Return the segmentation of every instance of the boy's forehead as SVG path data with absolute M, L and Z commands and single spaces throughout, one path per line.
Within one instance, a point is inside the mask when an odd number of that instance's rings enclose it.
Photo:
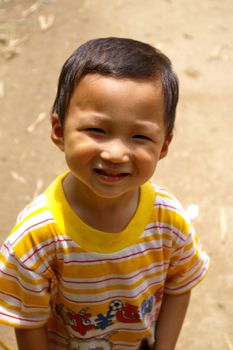
M 163 99 L 163 89 L 162 82 L 160 77 L 156 78 L 151 77 L 147 79 L 145 78 L 143 79 L 127 77 L 115 77 L 110 75 L 94 74 L 89 73 L 83 77 L 78 83 L 74 89 L 71 99 L 75 95 L 76 99 L 77 97 L 84 98 L 89 96 L 87 95 L 93 95 L 92 98 L 97 97 L 104 94 L 109 95 L 112 93 L 119 93 L 121 92 L 125 94 L 129 93 L 128 98 L 133 97 L 136 92 L 141 92 L 145 91 L 145 95 L 141 94 L 144 99 L 147 99 L 150 95 L 146 93 L 146 89 L 148 90 L 158 98 Z M 134 91 L 134 94 L 131 92 Z
M 126 113 L 129 111 L 133 111 L 138 114 L 143 114 L 145 113 L 152 114 L 154 109 L 155 109 L 164 115 L 164 97 L 161 80 L 146 79 L 118 78 L 97 74 L 88 74 L 80 80 L 74 91 L 70 101 L 69 109 L 77 106 L 82 109 L 93 108 L 100 111 L 104 110 L 105 111 L 110 110 L 113 108 L 117 110 L 121 109 Z
M 69 111 L 74 112 L 80 110 L 86 111 L 83 115 L 79 115 L 80 118 L 86 116 L 93 118 L 96 116 L 100 120 L 104 120 L 111 119 L 112 115 L 113 117 L 124 115 L 127 120 L 131 119 L 134 124 L 144 121 L 153 122 L 160 120 L 160 122 L 164 121 L 164 99 L 161 81 L 157 80 L 145 79 L 118 78 L 96 74 L 87 74 L 80 82 L 77 86 L 70 102 Z

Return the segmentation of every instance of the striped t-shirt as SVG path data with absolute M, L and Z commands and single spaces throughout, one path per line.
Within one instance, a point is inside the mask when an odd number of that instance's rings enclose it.
M 0 254 L 0 321 L 18 328 L 39 328 L 47 323 L 49 339 L 49 349 L 59 350 L 92 349 L 139 349 L 141 341 L 147 339 L 149 344 L 153 344 L 155 337 L 154 331 L 164 293 L 171 294 L 180 294 L 188 291 L 202 279 L 208 267 L 208 257 L 201 247 L 198 237 L 178 201 L 170 194 L 161 188 L 149 182 L 140 187 L 140 199 L 136 213 L 128 225 L 122 232 L 116 233 L 103 232 L 88 226 L 74 213 L 66 200 L 62 185 L 64 175 L 61 175 L 51 184 L 48 189 L 21 212 L 16 225 L 3 245 Z

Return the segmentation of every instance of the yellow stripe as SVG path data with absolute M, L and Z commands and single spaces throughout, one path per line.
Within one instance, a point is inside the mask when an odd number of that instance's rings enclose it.
M 22 310 L 23 306 L 21 304 L 19 307 L 11 304 L 11 303 L 6 302 L 2 299 L 0 300 L 0 304 L 3 308 L 4 306 L 7 310 L 16 311 L 14 314 L 17 315 L 17 314 L 21 316 L 24 315 L 26 317 L 28 316 L 28 312 Z M 34 312 L 32 307 L 30 310 L 30 315 L 38 315 L 38 309 L 35 308 Z M 40 309 L 40 314 L 44 314 L 47 315 L 49 311 L 49 307 L 46 309 Z M 34 306 L 38 306 L 38 308 L 41 308 L 41 305 L 33 305 Z M 31 305 L 33 304 L 29 304 Z
M 20 289 L 17 283 L 16 282 L 5 279 L 4 280 L 0 279 L 0 284 L 4 283 L 4 293 L 14 296 L 15 294 L 16 298 L 18 295 L 23 300 L 25 304 L 30 305 L 34 305 L 43 307 L 48 305 L 50 296 L 48 292 L 44 292 L 44 294 L 37 293 L 29 294 L 29 291 L 25 291 L 24 289 Z M 31 286 L 27 287 L 30 288 L 30 287 Z
M 47 208 L 43 206 L 44 207 L 39 208 L 36 210 L 32 211 L 32 212 L 27 214 L 24 218 L 17 223 L 11 231 L 9 235 L 10 236 L 21 226 L 30 219 L 39 214 L 48 210 L 48 208 Z

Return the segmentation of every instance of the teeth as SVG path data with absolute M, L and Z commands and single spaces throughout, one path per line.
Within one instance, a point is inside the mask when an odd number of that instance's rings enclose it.
M 95 169 L 95 171 L 99 174 L 109 176 L 119 176 L 128 175 L 125 173 L 115 173 L 106 171 L 102 169 Z

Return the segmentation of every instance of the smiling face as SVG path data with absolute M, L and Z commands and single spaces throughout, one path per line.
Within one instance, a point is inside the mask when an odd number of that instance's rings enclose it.
M 85 76 L 77 86 L 72 96 L 63 128 L 60 124 L 58 118 L 55 114 L 52 119 L 52 139 L 65 154 L 67 164 L 72 174 L 76 189 L 85 189 L 91 195 L 103 198 L 118 198 L 126 193 L 131 192 L 150 179 L 154 172 L 158 161 L 166 155 L 172 136 L 167 136 L 164 118 L 164 108 L 162 88 L 160 82 L 155 83 L 148 80 L 142 81 L 127 79 L 117 79 L 96 74 Z

